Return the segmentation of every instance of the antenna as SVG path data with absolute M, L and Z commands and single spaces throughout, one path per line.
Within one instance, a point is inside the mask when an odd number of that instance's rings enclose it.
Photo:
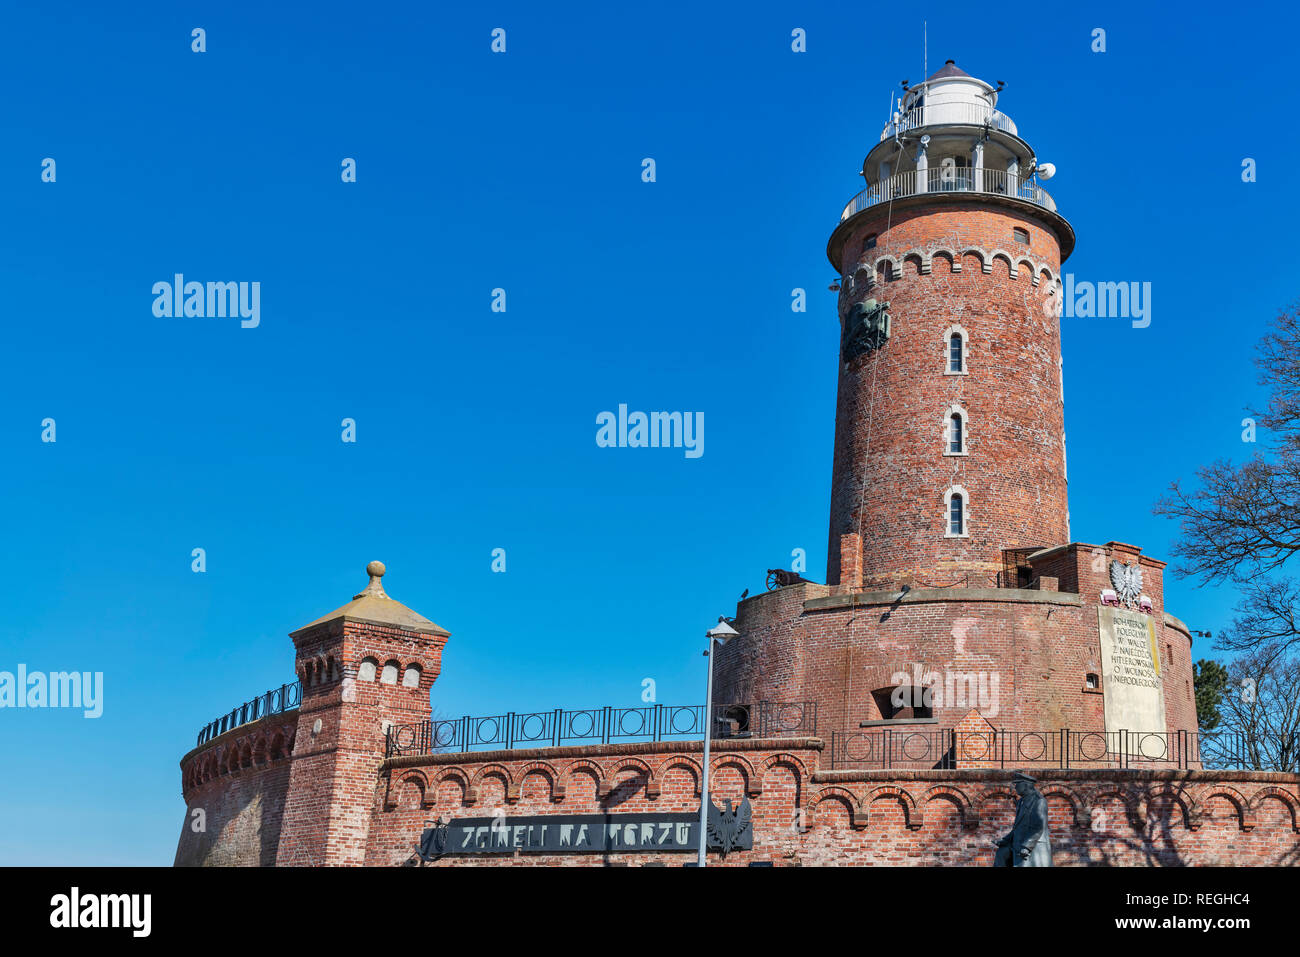
M 927 21 L 923 20 L 923 76 L 928 77 L 928 26 Z

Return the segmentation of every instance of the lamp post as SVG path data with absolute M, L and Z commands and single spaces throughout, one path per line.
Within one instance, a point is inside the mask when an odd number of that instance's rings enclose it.
M 708 659 L 704 724 L 704 739 L 701 784 L 701 802 L 697 866 L 706 867 L 707 827 L 707 812 L 710 804 L 709 784 L 710 743 L 712 727 L 712 652 L 715 640 L 720 646 L 740 634 L 721 617 L 717 625 L 705 633 L 708 643 L 704 656 Z

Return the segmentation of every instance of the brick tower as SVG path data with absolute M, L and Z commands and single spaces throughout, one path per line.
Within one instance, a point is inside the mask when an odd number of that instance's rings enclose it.
M 922 84 L 905 90 L 897 110 L 864 160 L 862 174 L 869 185 L 848 204 L 828 243 L 828 257 L 841 276 L 839 307 L 842 330 L 829 536 L 828 583 L 845 591 L 865 587 L 988 586 L 1000 571 L 1003 548 L 1043 548 L 1069 541 L 1059 310 L 1054 308 L 1060 265 L 1074 247 L 1074 233 L 1033 177 L 1046 172 L 1010 118 L 996 108 L 998 90 L 949 62 Z
M 909 735 L 912 746 L 943 740 L 930 733 L 973 728 L 1142 731 L 1166 747 L 1166 734 L 1196 729 L 1189 629 L 1163 608 L 1163 562 L 1120 540 L 1097 545 L 1069 540 L 1060 330 L 1060 267 L 1074 247 L 1074 232 L 1037 181 L 1052 174 L 997 105 L 999 90 L 949 63 L 918 86 L 909 88 L 862 165 L 867 186 L 846 205 L 828 243 L 828 256 L 839 273 L 839 373 L 826 584 L 800 581 L 740 601 L 734 638 L 716 653 L 715 703 L 815 704 L 819 731 L 842 761 L 879 744 L 880 729 Z M 934 766 L 935 755 L 917 752 L 917 767 Z
M 387 727 L 430 719 L 430 689 L 441 668 L 441 654 L 450 633 L 387 595 L 381 585 L 384 563 L 372 562 L 366 567 L 370 583 L 348 603 L 291 634 L 296 651 L 296 668 L 303 690 L 276 863 L 280 865 L 335 865 L 363 863 L 379 766 L 384 756 L 384 738 Z

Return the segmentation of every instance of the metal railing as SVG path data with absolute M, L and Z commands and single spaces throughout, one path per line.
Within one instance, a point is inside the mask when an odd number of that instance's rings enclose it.
M 270 715 L 292 710 L 298 707 L 301 701 L 302 689 L 301 680 L 271 690 L 235 708 L 206 725 L 201 729 L 197 737 L 197 745 L 201 745 L 225 732 L 242 725 Z
M 385 756 L 469 751 L 477 748 L 510 749 L 524 746 L 545 747 L 577 742 L 609 742 L 631 739 L 654 741 L 703 737 L 704 705 L 674 706 L 657 704 L 638 708 L 601 707 L 569 711 L 561 709 L 529 713 L 509 712 L 499 715 L 436 720 L 393 726 L 386 733 Z M 817 706 L 815 702 L 784 703 L 760 702 L 715 706 L 713 737 L 769 737 L 816 734 Z
M 883 128 L 880 138 L 881 142 L 897 134 L 905 133 L 924 126 L 955 125 L 989 126 L 1018 136 L 1016 124 L 1002 112 L 986 104 L 978 103 L 948 102 L 924 105 L 897 115 Z
M 1240 733 L 1189 732 L 1083 731 L 1075 730 L 958 732 L 954 729 L 878 728 L 853 732 L 832 732 L 830 747 L 831 769 L 942 769 L 982 767 L 1013 768 L 1158 768 L 1234 770 L 1296 770 L 1300 735 L 1270 738 L 1268 748 Z
M 861 211 L 884 202 L 925 193 L 978 192 L 1008 196 L 1029 202 L 1055 212 L 1056 204 L 1050 195 L 1034 182 L 1026 182 L 1019 175 L 1003 170 L 987 168 L 979 170 L 969 167 L 941 167 L 919 170 L 912 170 L 896 173 L 862 190 L 847 203 L 840 217 L 841 223 Z

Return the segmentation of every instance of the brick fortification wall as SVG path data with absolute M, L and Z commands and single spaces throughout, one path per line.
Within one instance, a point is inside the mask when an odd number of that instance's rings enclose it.
M 294 739 L 298 715 L 295 710 L 241 726 L 188 753 L 181 762 L 186 811 L 175 858 L 174 866 L 270 866 L 275 864 L 289 782 L 289 753 Z
M 1157 634 L 1166 713 L 1163 726 L 1127 730 L 1147 732 L 1196 731 L 1191 638 L 1186 625 L 1164 611 L 1161 561 L 1142 556 L 1135 546 L 1112 541 L 1103 547 L 1072 543 L 1034 560 L 1038 589 L 980 588 L 912 589 L 907 592 L 843 592 L 831 586 L 803 583 L 752 596 L 739 604 L 736 625 L 741 635 L 716 651 L 715 705 L 752 701 L 817 702 L 819 732 L 856 732 L 861 722 L 882 719 L 874 694 L 887 692 L 901 673 L 912 686 L 914 675 L 971 675 L 995 696 L 990 700 L 935 698 L 936 728 L 954 728 L 970 708 L 978 707 L 994 727 L 1027 731 L 1105 729 L 1104 691 L 1085 687 L 1087 674 L 1103 674 L 1098 619 L 1101 590 L 1110 586 L 1108 567 L 1113 559 L 1141 565 Z
M 754 849 L 730 854 L 724 862 L 711 853 L 709 865 L 766 862 L 776 865 L 992 865 L 991 843 L 1011 829 L 1015 802 L 1010 769 L 901 771 L 821 770 L 822 743 L 819 739 L 715 740 L 709 784 L 716 803 L 748 795 L 754 812 Z M 1034 770 L 1048 803 L 1054 866 L 1157 865 L 1161 866 L 1242 865 L 1300 866 L 1300 775 L 1259 772 L 1050 770 Z M 396 758 L 386 762 L 375 796 L 366 865 L 397 865 L 411 857 L 426 821 L 439 817 L 517 816 L 699 810 L 700 742 L 556 748 Z M 431 866 L 662 864 L 676 867 L 693 860 L 692 854 L 631 852 L 587 855 L 479 854 L 445 857 Z

